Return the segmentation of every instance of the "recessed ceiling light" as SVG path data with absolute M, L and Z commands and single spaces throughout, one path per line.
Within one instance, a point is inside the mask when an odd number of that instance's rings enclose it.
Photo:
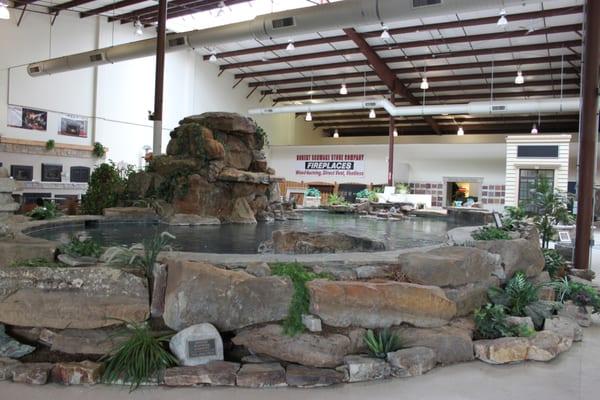
M 422 90 L 426 90 L 429 89 L 429 85 L 426 77 L 423 77 L 421 82 L 420 87 Z
M 524 78 L 522 73 L 520 70 L 517 72 L 517 76 L 515 78 L 515 84 L 519 85 L 524 83 Z
M 497 25 L 500 26 L 504 26 L 508 24 L 508 21 L 506 17 L 506 13 L 505 9 L 502 9 L 500 12 L 500 16 L 497 22 Z
M 464 131 L 462 126 L 459 126 L 458 131 L 457 129 L 457 134 L 458 136 L 462 136 L 464 135 Z
M 339 94 L 342 95 L 347 95 L 348 93 L 348 91 L 345 83 L 342 83 L 340 89 Z

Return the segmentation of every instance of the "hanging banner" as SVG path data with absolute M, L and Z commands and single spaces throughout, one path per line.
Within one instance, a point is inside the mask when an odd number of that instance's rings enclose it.
M 295 172 L 297 176 L 329 176 L 352 177 L 363 177 L 365 173 L 365 160 L 364 154 L 298 154 L 296 157 L 296 165 Z
M 33 130 L 46 131 L 47 129 L 47 112 L 30 108 L 20 107 L 21 106 L 8 105 L 8 111 L 7 126 Z
M 62 135 L 73 136 L 77 137 L 86 138 L 87 136 L 87 126 L 88 122 L 86 118 L 74 115 L 64 114 L 66 115 L 61 115 L 60 122 L 60 129 L 58 133 Z

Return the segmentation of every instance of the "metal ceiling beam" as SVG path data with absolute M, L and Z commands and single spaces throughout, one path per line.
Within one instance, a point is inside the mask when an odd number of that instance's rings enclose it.
M 392 93 L 401 96 L 414 105 L 420 105 L 420 102 L 411 92 L 389 67 L 381 57 L 374 51 L 363 37 L 353 28 L 345 28 L 344 32 L 358 47 L 363 55 L 365 56 L 376 74 Z M 440 129 L 433 117 L 426 116 L 423 117 L 436 133 L 441 133 Z
M 494 89 L 515 88 L 519 88 L 541 86 L 558 86 L 562 83 L 564 85 L 579 85 L 580 79 L 563 79 L 561 82 L 560 78 L 557 80 L 527 81 L 521 85 L 517 85 L 512 82 L 493 83 Z M 313 99 L 317 99 L 336 98 L 334 99 L 357 97 L 362 97 L 364 92 L 362 91 L 350 92 L 346 95 L 338 94 L 340 92 L 319 94 L 290 96 L 274 98 L 273 101 L 276 102 L 297 101 Z M 430 84 L 430 88 L 427 93 L 447 92 L 490 89 L 490 84 L 475 84 L 471 85 L 457 85 L 432 87 Z M 386 90 L 373 90 L 365 92 L 372 95 L 385 94 Z M 414 91 L 420 90 L 417 86 Z M 427 99 L 432 98 L 428 94 Z M 317 91 L 317 88 L 312 89 Z
M 464 36 L 415 41 L 373 46 L 370 47 L 375 51 L 382 51 L 398 49 L 416 48 L 420 48 L 461 43 L 468 43 L 491 40 L 506 39 L 526 36 L 546 35 L 555 33 L 572 32 L 581 30 L 581 24 L 570 24 L 540 29 L 528 34 L 528 30 L 524 29 L 515 31 L 498 32 L 476 35 Z M 256 60 L 226 64 L 220 66 L 220 70 L 236 69 L 260 65 L 267 65 L 311 59 L 317 59 L 361 53 L 360 48 L 351 48 L 349 49 L 334 50 L 312 53 L 307 53 L 287 56 L 264 60 Z M 582 45 L 580 40 L 572 40 L 565 42 L 564 47 L 568 48 Z M 447 53 L 436 53 L 436 57 L 443 57 L 443 54 L 456 53 L 449 50 Z M 543 42 L 542 44 L 530 45 L 536 47 L 533 49 L 543 48 Z M 400 61 L 405 57 L 395 57 Z
M 171 18 L 175 18 L 192 14 L 199 12 L 206 11 L 218 8 L 213 5 L 201 6 L 195 6 L 190 4 L 185 6 L 177 7 L 171 14 Z M 156 20 L 156 16 L 147 15 L 140 19 L 145 24 L 153 24 Z M 227 7 L 235 4 L 247 2 L 252 0 L 227 0 Z M 126 23 L 129 21 L 121 21 L 121 23 Z
M 54 13 L 62 10 L 69 9 L 83 5 L 97 0 L 72 0 L 74 1 L 69 1 L 65 3 L 54 5 L 50 7 L 49 8 L 50 13 Z
M 123 20 L 130 21 L 149 14 L 158 15 L 159 8 L 156 4 L 156 6 L 150 6 L 142 8 L 125 13 L 112 16 L 108 18 L 108 22 Z M 213 4 L 217 5 L 219 1 L 217 0 L 174 0 L 169 2 L 168 7 L 168 12 L 174 8 L 180 6 L 192 3 L 198 3 L 204 5 Z
M 427 77 L 430 83 L 451 81 L 452 82 L 470 80 L 485 80 L 490 78 L 489 74 L 464 74 L 458 75 L 432 77 Z M 544 76 L 564 73 L 564 75 L 576 75 L 578 71 L 570 67 L 566 69 L 556 68 L 550 69 L 528 70 L 524 71 L 525 77 L 540 76 Z M 306 92 L 310 90 L 311 86 L 299 86 L 290 88 L 279 88 L 276 93 L 271 89 L 261 91 L 261 95 L 282 94 L 289 93 Z M 316 91 L 325 90 L 338 90 L 341 85 L 339 83 L 315 86 L 313 85 L 312 90 Z M 511 71 L 507 72 L 495 72 L 493 77 L 498 78 L 514 77 L 516 72 Z M 347 89 L 356 88 L 363 88 L 364 82 L 345 82 Z M 380 80 L 367 81 L 366 87 L 379 86 L 384 85 Z M 411 84 L 419 84 L 421 80 L 420 76 L 419 78 L 410 78 Z M 406 78 L 407 82 L 410 80 Z
M 571 43 L 570 42 L 557 42 L 531 45 L 515 46 L 460 51 L 396 57 L 389 57 L 381 59 L 387 64 L 392 63 L 420 61 L 443 58 L 448 58 L 467 57 L 494 54 L 524 52 L 546 49 L 557 48 L 563 48 L 565 43 Z M 321 64 L 298 67 L 291 67 L 271 70 L 247 72 L 235 74 L 235 79 L 244 79 L 248 78 L 272 75 L 278 75 L 302 72 L 332 69 L 355 67 L 364 66 L 369 64 L 368 60 L 359 60 L 355 61 L 348 61 L 325 64 Z M 427 66 L 427 70 L 432 70 L 432 66 Z M 419 69 L 413 68 L 414 71 L 420 71 Z M 581 43 L 578 40 L 573 42 Z
M 293 78 L 274 80 L 249 82 L 248 86 L 252 87 L 261 86 L 275 86 L 289 84 L 311 82 L 311 78 L 313 81 L 334 80 L 340 80 L 352 78 L 363 78 L 364 72 L 353 72 L 351 73 L 341 73 L 325 75 L 316 75 L 312 77 Z M 579 54 L 568 54 L 563 57 L 557 56 L 536 57 L 513 60 L 501 60 L 493 62 L 495 66 L 519 66 L 531 64 L 541 64 L 565 61 L 566 62 L 576 62 L 580 60 Z M 434 71 L 441 71 L 478 68 L 487 68 L 492 66 L 492 62 L 471 62 L 471 63 L 436 65 L 428 66 L 427 70 L 431 72 Z M 393 69 L 394 73 L 399 74 L 419 72 L 413 68 L 404 68 L 400 69 Z M 375 72 L 367 71 L 366 76 L 375 76 Z
M 147 0 L 124 0 L 120 1 L 100 7 L 82 12 L 80 12 L 80 18 L 83 18 L 104 13 L 110 11 L 129 6 L 145 2 Z
M 492 17 L 476 18 L 457 21 L 419 25 L 399 28 L 389 29 L 388 32 L 393 35 L 398 35 L 423 31 L 459 28 L 497 23 L 498 17 L 494 16 Z M 572 6 L 540 11 L 512 14 L 510 16 L 510 21 L 528 20 L 556 16 L 578 14 L 583 11 L 582 6 Z M 215 54 L 217 58 L 225 58 L 285 49 L 288 43 L 274 45 L 264 46 L 218 53 Z M 293 42 L 297 48 L 321 44 L 348 41 L 346 34 L 337 36 L 306 40 Z M 376 30 L 362 33 L 365 38 L 377 37 L 381 35 L 382 30 Z M 207 55 L 203 57 L 206 61 L 211 55 Z

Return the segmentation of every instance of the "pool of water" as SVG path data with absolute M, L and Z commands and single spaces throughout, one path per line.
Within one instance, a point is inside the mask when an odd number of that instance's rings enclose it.
M 117 223 L 103 223 L 84 229 L 80 226 L 62 226 L 28 232 L 29 236 L 66 242 L 71 236 L 83 232 L 105 246 L 120 245 L 129 245 L 140 242 L 157 232 L 167 231 L 176 236 L 174 243 L 176 250 L 194 252 L 250 254 L 256 253 L 259 245 L 262 241 L 270 239 L 273 231 L 282 229 L 291 230 L 322 231 L 337 231 L 384 241 L 388 250 L 434 245 L 446 241 L 446 231 L 458 226 L 441 218 L 410 218 L 399 221 L 380 220 L 349 215 L 332 214 L 320 212 L 305 212 L 303 220 L 278 221 L 270 223 L 209 225 L 205 226 L 172 226 L 156 223 Z

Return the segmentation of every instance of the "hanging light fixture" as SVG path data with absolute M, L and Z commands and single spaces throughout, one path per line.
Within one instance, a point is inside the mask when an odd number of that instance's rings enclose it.
M 10 18 L 10 13 L 7 4 L 0 2 L 0 20 L 9 20 Z
M 287 51 L 294 51 L 295 49 L 294 41 L 290 39 L 288 42 L 288 44 L 286 48 Z
M 387 27 L 385 26 L 383 26 L 383 29 L 380 37 L 384 40 L 388 40 L 391 39 L 391 35 L 390 35 Z
M 312 121 L 312 114 L 309 110 L 306 114 L 305 119 L 305 121 L 309 122 Z
M 459 127 L 457 131 L 457 135 L 459 136 L 463 136 L 464 134 L 464 130 L 462 126 L 459 126 Z
M 217 17 L 219 17 L 223 15 L 224 14 L 226 5 L 224 1 L 220 1 L 218 4 L 218 10 L 216 16 Z
M 339 134 L 338 129 L 335 129 L 333 134 L 333 138 L 335 138 L 335 139 L 339 138 Z
M 342 83 L 340 88 L 339 93 L 341 95 L 347 95 L 348 93 L 347 87 L 345 83 Z
M 508 24 L 508 21 L 506 17 L 506 13 L 505 9 L 501 9 L 500 14 L 500 16 L 497 22 L 497 25 L 500 26 L 504 26 Z
M 429 89 L 429 85 L 426 77 L 423 77 L 421 82 L 420 87 L 422 90 L 426 90 Z
M 209 58 L 209 62 L 214 63 L 218 62 L 217 61 L 217 57 L 215 53 L 214 52 L 212 53 L 211 54 Z
M 398 137 L 398 131 L 395 127 L 393 130 L 393 135 L 394 137 Z
M 369 114 L 369 119 L 375 119 L 376 117 L 376 113 L 374 109 L 372 108 L 371 107 Z
M 534 135 L 539 133 L 538 129 L 536 124 L 534 123 L 531 130 L 531 134 L 535 134 Z
M 137 19 L 134 24 L 134 33 L 137 35 L 143 35 L 143 25 L 139 19 Z
M 520 70 L 517 72 L 517 76 L 515 78 L 515 84 L 520 85 L 524 83 L 524 77 L 521 71 Z

